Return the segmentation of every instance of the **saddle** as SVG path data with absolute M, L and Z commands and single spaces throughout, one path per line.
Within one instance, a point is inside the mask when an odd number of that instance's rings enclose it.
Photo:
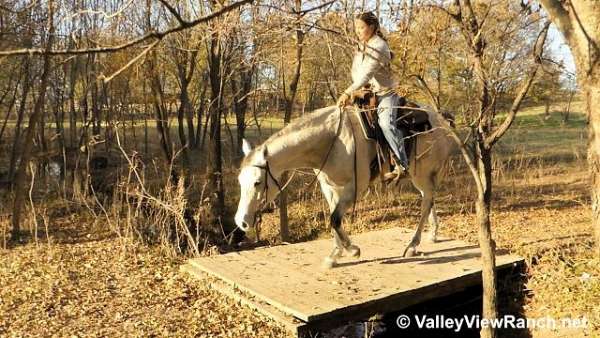
M 372 179 L 378 173 L 382 174 L 381 166 L 382 158 L 390 160 L 393 158 L 392 152 L 378 122 L 377 105 L 378 107 L 377 96 L 368 88 L 364 88 L 353 93 L 352 98 L 353 102 L 359 109 L 359 113 L 362 130 L 366 138 L 376 141 L 378 150 L 378 156 L 371 164 L 371 173 Z M 393 116 L 397 116 L 396 127 L 401 130 L 404 136 L 404 145 L 407 156 L 410 162 L 412 153 L 416 151 L 416 134 L 432 129 L 428 113 L 420 108 L 420 106 L 415 103 L 408 101 L 404 97 L 400 97 L 399 104 Z

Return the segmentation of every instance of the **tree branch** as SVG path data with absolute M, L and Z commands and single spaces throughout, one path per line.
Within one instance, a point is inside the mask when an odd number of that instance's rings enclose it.
M 542 63 L 543 46 L 544 46 L 548 31 L 551 22 L 547 20 L 537 39 L 533 51 L 533 57 L 535 61 L 535 65 L 533 66 L 513 102 L 507 116 L 500 126 L 490 135 L 485 140 L 485 146 L 489 149 L 503 136 L 513 123 L 522 102 L 533 82 L 538 69 Z
M 20 49 L 16 50 L 0 51 L 0 56 L 40 55 L 66 55 L 85 54 L 106 53 L 115 52 L 138 44 L 150 39 L 162 40 L 166 36 L 210 21 L 244 5 L 252 2 L 255 0 L 242 0 L 225 7 L 224 7 L 218 11 L 192 21 L 183 21 L 177 26 L 161 32 L 150 32 L 140 37 L 122 44 L 114 46 L 98 47 L 94 48 L 76 49 L 46 50 L 42 48 Z
M 441 107 L 439 107 L 436 100 L 432 90 L 430 88 L 423 77 L 418 74 L 412 74 L 408 76 L 417 79 L 418 84 L 426 93 L 430 101 L 430 102 L 436 111 L 440 111 Z
M 103 82 L 105 84 L 109 82 L 115 77 L 121 73 L 132 65 L 143 56 L 144 56 L 154 47 L 160 42 L 160 40 L 156 40 L 146 48 L 138 55 L 129 61 L 128 63 L 108 77 L 101 75 L 100 78 Z
M 458 11 L 459 12 L 455 13 L 450 12 L 450 10 L 438 5 L 423 5 L 425 6 L 423 7 L 436 9 L 441 11 L 447 15 L 457 23 L 460 25 L 462 22 L 461 18 L 462 14 L 460 8 L 460 6 L 458 6 Z
M 167 9 L 172 15 L 176 18 L 180 25 L 184 25 L 187 23 L 173 7 L 165 0 L 159 0 Z
M 298 11 L 298 12 L 294 9 L 292 9 L 292 14 L 298 14 L 301 16 L 303 16 L 313 11 L 323 8 L 332 4 L 336 2 L 338 0 L 332 0 L 317 6 L 304 10 Z

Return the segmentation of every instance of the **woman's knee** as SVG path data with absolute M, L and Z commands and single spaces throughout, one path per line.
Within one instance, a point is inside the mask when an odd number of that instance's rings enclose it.
M 394 110 L 395 101 L 393 97 L 389 96 L 383 98 L 380 102 L 378 106 L 378 110 L 379 122 L 382 127 L 387 127 L 389 128 L 393 126 L 394 114 Z

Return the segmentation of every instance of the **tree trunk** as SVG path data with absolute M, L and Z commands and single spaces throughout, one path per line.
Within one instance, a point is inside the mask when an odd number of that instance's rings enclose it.
M 55 106 L 54 114 L 55 120 L 55 129 L 57 136 L 58 134 L 57 140 L 58 148 L 62 153 L 66 146 L 65 142 L 64 121 L 64 108 L 63 110 L 64 102 L 64 96 L 59 94 L 55 92 L 56 99 Z M 61 170 L 60 177 L 63 184 L 62 187 L 64 193 L 65 171 Z
M 186 136 L 185 129 L 184 120 L 189 114 L 189 102 L 187 90 L 187 84 L 183 78 L 181 85 L 182 86 L 180 96 L 180 104 L 177 117 L 178 119 L 178 132 L 182 149 L 184 159 L 185 163 L 189 164 L 189 154 L 188 152 L 189 144 L 193 138 L 193 128 L 189 137 L 189 142 Z M 189 120 L 188 122 L 188 128 L 189 126 Z
M 193 119 L 194 115 L 194 111 L 191 103 L 189 100 L 189 94 L 186 93 L 186 104 L 185 115 L 188 132 L 188 148 L 190 149 L 194 149 L 196 148 L 196 144 L 195 131 Z
M 491 224 L 490 218 L 492 190 L 492 162 L 491 149 L 485 149 L 483 144 L 479 143 L 477 147 L 478 151 L 477 170 L 479 175 L 483 190 L 478 196 L 476 204 L 476 209 L 477 221 L 479 229 L 479 242 L 482 258 L 483 308 L 483 318 L 490 320 L 497 318 L 497 307 L 496 296 L 497 290 L 496 286 L 495 255 L 495 243 L 492 237 Z M 494 329 L 489 327 L 481 327 L 481 338 L 491 338 L 496 337 L 496 333 Z
M 100 104 L 99 92 L 98 85 L 96 81 L 92 80 L 91 103 L 92 101 L 92 132 L 94 136 L 100 135 L 101 129 Z M 92 63 L 95 64 L 95 57 L 89 56 L 93 58 Z M 95 66 L 91 68 L 95 71 Z
M 233 105 L 236 117 L 236 146 L 237 154 L 236 158 L 239 159 L 243 158 L 242 146 L 242 142 L 245 136 L 246 122 L 246 113 L 248 109 L 248 96 L 252 87 L 252 80 L 254 69 L 254 67 L 245 67 L 240 71 L 239 82 L 238 86 L 238 80 L 234 79 L 231 80 L 231 89 L 234 94 L 233 101 L 234 99 Z
M 596 255 L 600 258 L 600 110 L 599 106 L 600 102 L 600 26 L 597 18 L 600 11 L 600 1 L 574 0 L 567 2 L 563 2 L 559 0 L 539 0 L 552 21 L 562 33 L 572 52 L 577 70 L 577 79 L 584 96 L 589 124 L 588 159 L 591 176 L 592 223 L 596 237 Z
M 39 138 L 39 143 L 41 152 L 44 154 L 47 152 L 48 148 L 45 133 L 46 118 L 46 114 L 42 113 L 40 117 L 40 128 L 38 136 Z
M 574 89 L 573 91 L 570 91 L 569 96 L 568 102 L 565 110 L 563 114 L 563 123 L 567 123 L 569 120 L 570 116 L 570 112 L 572 100 L 575 93 Z
M 180 89 L 180 105 L 178 109 L 178 131 L 183 154 L 184 162 L 190 164 L 189 149 L 195 148 L 195 137 L 193 121 L 193 110 L 189 95 L 189 87 L 195 68 L 197 52 L 184 52 L 183 57 L 180 57 L 181 53 L 176 52 L 173 57 L 175 58 Z M 186 135 L 186 128 L 185 123 L 187 126 L 188 134 Z
M 166 159 L 166 163 L 170 165 L 173 160 L 173 153 L 168 122 L 168 115 L 167 108 L 164 101 L 164 95 L 161 82 L 156 67 L 157 65 L 155 52 L 152 52 L 152 60 L 149 65 L 150 77 L 151 84 L 150 84 L 155 112 L 156 118 L 156 126 L 159 136 L 162 149 Z
M 586 109 L 590 118 L 589 133 L 588 154 L 589 170 L 590 170 L 592 185 L 591 197 L 592 203 L 592 222 L 595 234 L 596 244 L 596 255 L 600 258 L 600 77 L 593 80 L 590 80 L 583 89 Z
M 303 46 L 304 36 L 304 31 L 302 30 L 301 21 L 298 17 L 298 23 L 296 29 L 296 66 L 295 73 L 290 84 L 289 92 L 289 97 L 286 97 L 286 108 L 284 118 L 284 123 L 287 124 L 291 121 L 291 116 L 299 82 L 301 73 L 302 63 Z M 295 0 L 295 10 L 299 13 L 302 9 L 302 0 Z
M 19 109 L 17 114 L 17 118 L 14 135 L 13 144 L 10 161 L 8 177 L 10 181 L 14 183 L 15 173 L 17 163 L 18 155 L 21 151 L 20 143 L 21 139 L 21 128 L 25 113 L 25 109 L 27 104 L 27 98 L 32 85 L 30 71 L 30 60 L 28 59 L 24 64 L 24 79 L 20 101 Z
M 75 104 L 75 89 L 77 77 L 76 78 L 77 64 L 78 59 L 76 56 L 71 62 L 69 74 L 69 106 L 70 110 L 69 119 L 69 143 L 70 147 L 76 147 L 77 123 L 77 112 Z
M 301 73 L 303 48 L 304 33 L 300 24 L 301 20 L 298 17 L 298 23 L 296 27 L 296 66 L 295 73 L 290 84 L 289 91 L 289 97 L 285 97 L 286 100 L 286 106 L 284 118 L 284 125 L 290 123 Z M 285 190 L 280 193 L 279 198 L 280 222 L 280 229 L 281 239 L 284 243 L 289 241 L 289 225 L 287 211 L 287 193 Z M 302 5 L 302 0 L 295 0 L 295 9 L 300 14 Z M 282 181 L 286 182 L 287 176 L 285 173 L 282 177 Z M 284 97 L 285 95 L 285 83 L 283 84 L 284 92 Z
M 15 104 L 18 91 L 18 82 L 13 92 L 13 95 L 7 108 L 6 109 L 6 114 L 4 119 L 2 123 L 2 127 L 0 127 L 0 146 L 2 143 L 2 141 L 5 130 L 6 127 L 13 108 Z
M 206 90 L 207 92 L 208 85 L 206 85 L 207 80 L 205 76 L 203 75 L 201 83 L 202 83 L 202 88 L 199 100 L 198 101 L 198 107 L 196 108 L 197 124 L 195 133 L 195 148 L 202 148 L 203 142 L 202 137 L 203 139 L 203 115 L 205 108 Z
M 221 132 L 222 95 L 222 73 L 221 71 L 222 51 L 220 39 L 216 32 L 211 35 L 209 45 L 209 75 L 211 87 L 210 122 L 210 153 L 211 157 L 210 166 L 210 185 L 212 189 L 211 209 L 216 222 L 221 222 L 224 215 L 224 193 L 222 163 Z
M 18 240 L 20 236 L 21 214 L 26 188 L 25 184 L 27 168 L 29 165 L 35 132 L 35 128 L 39 123 L 44 112 L 44 106 L 46 90 L 49 76 L 51 59 L 49 54 L 44 54 L 43 61 L 43 71 L 41 77 L 41 81 L 39 95 L 35 104 L 33 113 L 30 118 L 28 127 L 25 133 L 23 148 L 16 179 L 15 186 L 15 194 L 13 208 L 11 241 Z M 54 1 L 50 0 L 48 4 L 48 22 L 46 50 L 51 50 L 54 38 L 54 26 L 53 22 L 54 8 Z

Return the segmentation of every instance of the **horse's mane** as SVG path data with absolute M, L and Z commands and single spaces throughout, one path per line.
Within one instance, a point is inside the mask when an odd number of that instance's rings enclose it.
M 327 107 L 320 109 L 316 110 L 297 119 L 293 121 L 289 124 L 269 137 L 263 144 L 267 144 L 276 139 L 288 133 L 292 130 L 297 130 L 322 125 L 324 119 L 332 113 L 332 107 Z
M 330 106 L 316 110 L 296 119 L 286 126 L 272 135 L 265 141 L 261 144 L 257 146 L 242 160 L 241 167 L 248 165 L 250 160 L 258 150 L 262 151 L 264 147 L 275 141 L 289 134 L 293 131 L 306 130 L 318 126 L 323 126 L 328 116 L 337 109 L 335 106 Z

